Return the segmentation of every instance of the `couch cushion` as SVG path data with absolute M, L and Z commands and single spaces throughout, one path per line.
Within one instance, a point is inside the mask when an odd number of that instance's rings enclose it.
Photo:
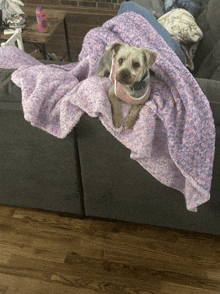
M 220 125 L 220 81 L 206 79 L 196 78 L 197 81 L 200 87 L 208 99 L 210 103 L 211 111 L 212 109 L 215 125 Z
M 0 169 L 1 173 L 0 190 L 0 204 L 42 209 L 83 214 L 82 202 L 83 202 L 78 180 L 79 178 L 76 149 L 75 131 L 71 132 L 66 138 L 62 140 L 58 139 L 39 129 L 34 127 L 24 119 L 21 102 L 21 89 L 14 84 L 11 80 L 11 75 L 16 69 L 0 69 L 0 138 Z
M 100 217 L 115 219 L 182 229 L 213 234 L 220 234 L 220 228 L 219 224 L 220 214 L 220 187 L 219 183 L 220 169 L 220 155 L 218 151 L 215 156 L 214 171 L 211 194 L 211 200 L 199 207 L 197 213 L 187 211 L 185 207 L 185 202 L 183 194 L 176 190 L 168 187 L 162 184 L 158 181 L 135 161 L 130 159 L 130 151 L 108 132 L 98 119 L 89 117 L 85 113 L 75 127 L 77 133 L 83 185 L 85 209 L 86 215 Z M 220 146 L 220 134 L 217 133 L 216 142 L 216 146 Z
M 16 85 L 12 82 L 11 77 L 12 73 L 17 69 L 0 69 L 0 101 L 21 101 L 21 89 Z
M 199 26 L 203 33 L 205 33 L 205 32 L 210 30 L 210 27 L 208 22 L 207 21 L 207 16 L 206 18 L 207 10 L 208 9 L 204 9 L 199 15 L 196 19 L 196 22 L 198 26 Z
M 198 26 L 199 26 L 203 33 L 203 37 L 198 46 L 194 60 L 194 64 L 195 68 L 194 74 L 198 71 L 201 65 L 204 60 L 213 49 L 215 46 L 217 42 L 215 38 L 213 37 L 212 32 L 212 31 L 207 20 L 206 13 L 207 15 L 207 9 L 206 9 L 196 18 L 196 22 Z
M 201 78 L 210 79 L 213 75 L 217 69 L 220 64 L 220 40 L 214 47 L 212 51 L 208 54 L 202 63 L 198 71 L 195 76 L 198 78 Z
M 212 76 L 211 79 L 214 80 L 220 81 L 220 66 L 218 66 L 218 67 Z
M 203 61 L 206 56 L 212 51 L 216 44 L 217 43 L 213 37 L 212 34 L 211 30 L 209 30 L 205 32 L 204 31 L 202 40 L 201 40 L 198 48 L 197 51 L 198 54 L 202 60 Z
M 212 31 L 213 38 L 217 41 L 219 41 L 220 39 L 220 1 L 218 0 L 210 0 L 207 7 L 207 20 L 209 24 Z
M 219 56 L 220 51 L 218 47 L 219 47 L 220 43 L 219 44 L 220 38 L 220 0 L 210 0 L 208 3 L 207 8 L 196 20 L 197 24 L 199 25 L 203 32 L 204 36 L 199 45 L 197 51 L 194 61 L 195 67 L 195 72 L 197 72 L 196 77 L 206 78 L 210 79 L 216 71 L 219 65 Z M 215 77 L 218 75 L 217 73 Z

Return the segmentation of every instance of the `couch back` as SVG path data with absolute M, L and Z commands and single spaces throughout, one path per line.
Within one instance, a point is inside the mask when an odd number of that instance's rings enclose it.
M 220 0 L 209 0 L 205 10 L 196 18 L 196 22 L 203 32 L 204 36 L 199 45 L 197 49 L 196 55 L 194 60 L 195 68 L 195 75 L 197 78 L 212 79 L 220 81 Z

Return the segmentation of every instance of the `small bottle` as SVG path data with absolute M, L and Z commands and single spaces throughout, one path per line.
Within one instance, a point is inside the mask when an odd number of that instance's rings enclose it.
M 44 10 L 41 6 L 38 6 L 36 10 L 36 15 L 38 27 L 39 32 L 44 33 L 48 32 L 47 19 L 46 20 L 47 16 L 47 15 Z

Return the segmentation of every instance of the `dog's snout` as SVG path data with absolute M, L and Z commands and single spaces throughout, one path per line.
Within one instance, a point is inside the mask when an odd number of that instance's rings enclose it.
M 129 84 L 127 85 L 133 84 L 132 76 L 130 71 L 128 69 L 124 69 L 122 70 L 116 74 L 116 80 L 122 84 Z
M 120 77 L 123 79 L 127 79 L 130 75 L 129 71 L 125 70 L 120 72 Z

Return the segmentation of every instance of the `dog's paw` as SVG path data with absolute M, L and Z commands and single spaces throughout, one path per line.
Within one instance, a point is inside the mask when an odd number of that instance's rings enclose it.
M 125 120 L 124 122 L 124 126 L 125 130 L 131 130 L 135 124 L 136 120 L 137 119 L 134 119 L 130 116 L 128 115 Z
M 113 118 L 113 124 L 115 127 L 116 128 L 120 128 L 120 127 L 122 124 L 122 113 L 116 113 L 118 114 L 114 114 L 112 118 Z

